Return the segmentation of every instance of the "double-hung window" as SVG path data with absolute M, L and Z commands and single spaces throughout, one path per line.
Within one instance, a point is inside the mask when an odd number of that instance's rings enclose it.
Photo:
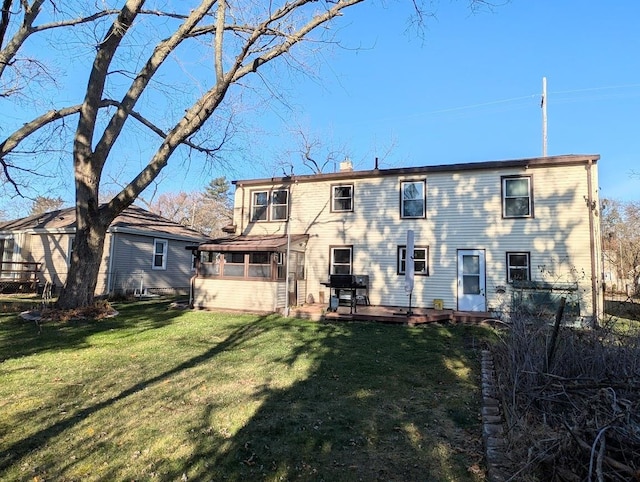
M 400 202 L 401 218 L 424 218 L 426 215 L 426 180 L 413 180 L 411 181 L 402 181 L 400 185 Z
M 507 252 L 507 282 L 520 281 L 530 281 L 530 252 Z
M 409 262 L 413 261 L 414 265 L 414 271 L 415 275 L 428 276 L 428 247 L 424 246 L 415 246 L 413 256 L 409 256 Z M 398 246 L 397 269 L 398 274 L 402 275 L 406 274 L 407 258 L 407 251 L 406 246 Z
M 251 195 L 251 222 L 266 221 L 278 221 L 287 220 L 289 215 L 289 191 L 285 189 L 280 189 L 276 190 L 253 191 Z
M 260 221 L 267 221 L 268 209 L 269 191 L 257 191 L 252 193 L 251 218 L 251 222 Z
M 352 274 L 353 252 L 353 246 L 335 246 L 330 248 L 330 274 Z
M 288 190 L 274 190 L 272 193 L 272 209 L 271 220 L 286 220 L 288 217 Z
M 531 176 L 511 176 L 507 177 L 502 177 L 502 209 L 503 217 L 508 218 L 516 218 L 533 217 L 533 206 L 532 183 Z
M 345 184 L 343 185 L 336 185 L 332 186 L 332 198 L 331 211 L 336 212 L 348 212 L 353 211 L 353 200 L 354 186 L 351 184 Z
M 166 269 L 168 242 L 167 240 L 158 239 L 154 239 L 153 254 L 152 269 L 158 270 L 162 270 Z

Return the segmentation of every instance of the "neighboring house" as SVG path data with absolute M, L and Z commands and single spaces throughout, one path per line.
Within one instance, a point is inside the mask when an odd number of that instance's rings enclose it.
M 508 313 L 515 303 L 534 305 L 552 304 L 561 296 L 567 297 L 570 313 L 588 321 L 602 312 L 601 267 L 597 163 L 598 155 L 568 155 L 554 157 L 403 168 L 355 171 L 345 162 L 340 172 L 277 178 L 236 181 L 233 225 L 226 229 L 232 236 L 200 244 L 199 270 L 194 283 L 193 301 L 195 307 L 272 311 L 285 308 L 288 290 L 290 303 L 327 302 L 331 293 L 326 284 L 331 274 L 368 275 L 368 297 L 371 305 L 408 306 L 408 295 L 405 291 L 408 229 L 414 231 L 414 253 L 415 281 L 412 296 L 413 307 Z
M 192 253 L 184 248 L 207 239 L 199 233 L 174 222 L 135 206 L 131 206 L 118 216 L 108 228 L 96 289 L 96 296 L 119 293 L 188 293 L 190 280 L 195 273 Z M 15 274 L 15 266 L 39 266 L 38 281 L 41 285 L 49 282 L 60 288 L 66 280 L 76 229 L 74 207 L 11 221 L 0 223 L 0 251 L 2 255 L 1 279 L 7 279 L 7 275 Z

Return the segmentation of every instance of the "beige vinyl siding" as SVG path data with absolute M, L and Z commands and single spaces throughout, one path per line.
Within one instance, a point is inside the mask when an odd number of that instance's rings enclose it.
M 497 286 L 506 286 L 506 252 L 530 251 L 531 279 L 542 281 L 578 282 L 583 298 L 583 311 L 588 312 L 592 307 L 591 294 L 590 240 L 587 178 L 585 164 L 575 165 L 522 167 L 419 173 L 405 176 L 355 177 L 347 181 L 354 186 L 354 212 L 330 212 L 332 180 L 293 183 L 290 187 L 291 198 L 290 231 L 296 234 L 305 233 L 310 235 L 306 253 L 307 273 L 307 292 L 317 300 L 323 290 L 325 300 L 329 299 L 328 289 L 320 284 L 328 279 L 330 246 L 343 245 L 353 246 L 353 274 L 367 274 L 370 278 L 369 300 L 375 305 L 407 306 L 409 300 L 404 288 L 404 276 L 397 276 L 397 246 L 406 244 L 407 229 L 415 231 L 415 245 L 429 247 L 429 276 L 416 276 L 412 300 L 414 306 L 432 307 L 434 299 L 443 299 L 445 308 L 457 309 L 457 252 L 461 249 L 479 249 L 484 251 L 486 259 L 486 291 L 487 307 L 496 309 L 510 300 L 510 294 L 496 293 Z M 508 175 L 523 175 L 532 177 L 534 218 L 502 218 L 502 177 Z M 400 181 L 426 179 L 427 215 L 425 219 L 400 219 Z M 234 223 L 242 229 L 242 234 L 286 234 L 286 222 L 249 223 L 250 192 L 260 186 L 243 187 L 238 185 L 235 202 L 245 201 L 244 207 L 236 205 Z M 594 170 L 592 198 L 597 202 L 597 177 Z
M 226 308 L 244 311 L 273 312 L 280 308 L 284 307 L 285 297 L 284 283 L 268 281 L 252 281 L 204 278 L 195 278 L 194 283 L 194 298 L 193 303 L 195 308 L 206 309 Z
M 29 247 L 29 258 L 23 258 L 26 260 L 41 263 L 41 272 L 40 283 L 49 282 L 54 284 L 59 288 L 65 283 L 68 271 L 67 256 L 68 258 L 69 241 L 72 235 L 66 234 L 40 234 L 24 233 L 23 238 Z M 28 243 L 25 239 L 29 239 Z

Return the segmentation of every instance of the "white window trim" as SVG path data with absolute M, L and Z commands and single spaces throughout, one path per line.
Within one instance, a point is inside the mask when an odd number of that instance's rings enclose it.
M 270 190 L 257 190 L 255 191 L 251 191 L 251 195 L 250 222 L 268 222 L 269 220 Z M 256 195 L 257 195 L 262 193 L 266 193 L 267 202 L 266 205 L 258 204 L 255 203 Z M 265 219 L 255 219 L 256 208 L 265 208 Z
M 289 206 L 290 202 L 289 197 L 289 189 L 272 189 L 270 197 L 270 213 L 271 217 L 267 220 L 276 221 L 286 221 L 289 216 Z M 274 199 L 276 192 L 286 192 L 286 204 L 276 204 Z M 275 218 L 274 214 L 275 208 L 285 206 L 286 213 L 284 218 Z
M 349 245 L 342 245 L 338 246 L 330 246 L 330 260 L 329 273 L 334 275 L 334 266 L 336 265 L 335 260 L 335 250 L 349 250 L 350 257 L 349 262 L 349 274 L 353 274 L 353 246 Z M 339 266 L 345 266 L 345 263 L 338 263 Z
M 337 184 L 331 186 L 331 212 L 354 212 L 354 184 Z M 351 201 L 351 209 L 337 209 L 335 204 L 336 200 L 345 200 L 348 199 Z M 350 188 L 350 197 L 336 197 L 336 189 L 340 188 Z
M 166 270 L 167 261 L 168 245 L 168 240 L 164 239 L 154 239 L 153 247 L 152 266 L 152 270 Z M 157 245 L 163 243 L 162 260 L 162 266 L 156 266 L 155 259 L 157 254 Z
M 400 217 L 403 219 L 422 219 L 426 218 L 426 191 L 427 193 L 426 179 L 406 179 L 401 181 L 400 182 Z M 404 205 L 405 201 L 404 196 L 404 188 L 406 184 L 422 184 L 422 214 L 418 216 L 405 216 L 404 211 L 405 213 Z
M 527 262 L 527 279 L 522 281 L 531 281 L 531 256 L 529 252 L 521 251 L 510 251 L 506 253 L 507 275 L 507 282 L 511 284 L 514 280 L 511 277 L 511 270 L 512 266 L 510 263 L 510 255 L 526 256 Z M 524 267 L 519 266 L 515 266 L 519 269 L 521 269 Z
M 67 254 L 66 260 L 67 266 L 68 268 L 70 265 L 73 252 L 73 248 L 75 243 L 75 235 L 71 235 L 70 237 L 69 235 Z
M 508 219 L 525 218 L 533 218 L 533 192 L 531 176 L 506 176 L 502 178 L 502 213 L 503 217 Z M 507 199 L 517 198 L 525 196 L 515 196 L 507 197 L 507 185 L 508 181 L 516 181 L 519 180 L 526 180 L 527 182 L 528 214 L 520 215 L 507 215 Z
M 291 192 L 287 187 L 283 188 L 259 189 L 257 190 L 251 191 L 250 200 L 250 205 L 249 222 L 253 223 L 274 222 L 286 222 L 289 218 L 290 214 Z M 286 192 L 287 201 L 286 204 L 274 204 L 274 193 L 281 191 Z M 275 219 L 274 214 L 274 209 L 277 207 L 286 207 L 286 217 Z M 255 204 L 255 196 L 261 193 L 266 193 L 267 201 L 267 205 Z M 255 219 L 256 208 L 264 208 L 265 212 L 264 219 Z
M 413 273 L 417 276 L 429 276 L 429 247 L 427 246 L 419 245 L 414 247 L 414 252 L 419 250 L 424 251 L 425 255 L 424 261 L 425 265 L 425 271 L 416 271 Z M 406 258 L 405 260 L 405 270 L 401 269 L 403 257 L 403 252 L 406 257 L 406 245 L 399 245 L 397 255 L 397 271 L 398 275 L 406 275 Z

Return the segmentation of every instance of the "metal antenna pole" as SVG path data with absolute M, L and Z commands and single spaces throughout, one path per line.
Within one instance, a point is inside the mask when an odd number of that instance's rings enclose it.
M 547 156 L 547 81 L 546 77 L 543 77 L 542 82 L 542 98 L 541 102 L 542 114 L 542 156 L 545 157 Z

